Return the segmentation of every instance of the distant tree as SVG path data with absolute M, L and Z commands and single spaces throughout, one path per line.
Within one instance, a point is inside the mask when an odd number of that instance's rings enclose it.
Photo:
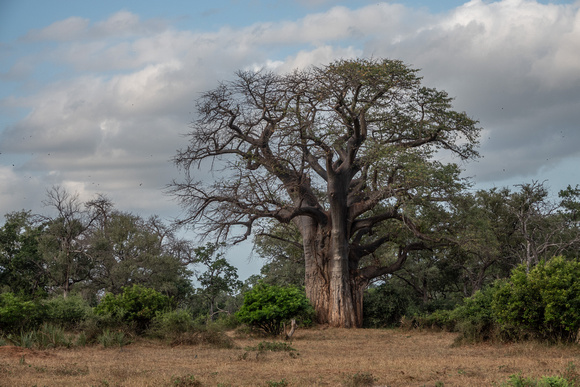
M 74 284 L 89 280 L 94 264 L 93 258 L 87 253 L 87 247 L 88 236 L 95 217 L 84 207 L 77 194 L 71 194 L 63 188 L 57 186 L 47 191 L 47 198 L 44 202 L 45 206 L 56 210 L 56 217 L 47 218 L 45 227 L 39 239 L 39 249 L 42 253 L 47 274 L 54 288 L 59 289 L 66 298 Z
M 237 269 L 229 263 L 224 257 L 223 253 L 219 252 L 219 246 L 211 243 L 195 249 L 196 263 L 204 267 L 205 271 L 199 274 L 197 278 L 201 286 L 198 290 L 198 294 L 202 295 L 207 301 L 209 305 L 209 317 L 212 321 L 217 310 L 216 301 L 220 295 L 226 294 L 232 296 L 242 286 L 242 282 L 238 280 Z
M 92 257 L 94 262 L 90 277 L 84 287 L 95 293 L 104 291 L 119 295 L 124 287 L 136 284 L 151 288 L 180 300 L 193 290 L 189 278 L 192 273 L 186 266 L 192 262 L 187 258 L 184 262 L 179 257 L 174 255 L 175 250 L 172 243 L 176 239 L 173 230 L 166 226 L 156 216 L 144 221 L 140 216 L 115 210 L 113 206 L 101 195 L 97 200 L 88 202 L 87 206 L 98 215 L 91 233 L 88 237 L 90 241 L 87 253 Z
M 316 310 L 319 321 L 342 327 L 362 326 L 362 292 L 373 279 L 398 270 L 411 252 L 441 241 L 437 225 L 420 224 L 414 217 L 424 205 L 443 205 L 461 185 L 458 166 L 440 162 L 435 152 L 442 150 L 464 159 L 476 157 L 475 147 L 479 133 L 476 123 L 465 114 L 452 110 L 451 99 L 445 92 L 422 87 L 416 71 L 396 60 L 342 60 L 327 65 L 281 75 L 260 71 L 239 71 L 236 80 L 224 83 L 203 95 L 197 104 L 200 116 L 189 135 L 191 144 L 176 155 L 174 162 L 186 171 L 185 182 L 173 182 L 170 191 L 189 211 L 183 222 L 199 225 L 205 221 L 206 231 L 226 239 L 232 232 L 242 229 L 241 239 L 247 238 L 265 220 L 273 220 L 284 224 L 293 223 L 300 232 L 305 262 L 305 292 Z M 211 159 L 224 167 L 225 175 L 210 186 L 194 179 L 192 167 Z
M 511 192 L 507 188 L 499 189 L 494 188 L 489 190 L 480 190 L 474 193 L 465 192 L 454 202 L 452 220 L 459 243 L 448 252 L 449 261 L 456 269 L 460 269 L 463 280 L 463 297 L 469 297 L 495 279 L 508 277 L 512 268 L 520 262 L 511 254 L 518 243 L 517 232 L 517 218 L 511 210 L 509 205 Z
M 0 229 L 0 291 L 8 291 L 28 298 L 46 294 L 48 281 L 41 254 L 38 249 L 38 238 L 42 231 L 42 226 L 29 211 L 22 211 L 5 214 L 5 223 Z
M 304 257 L 301 236 L 297 228 L 291 224 L 283 225 L 278 223 L 271 226 L 271 227 L 255 237 L 254 249 L 257 254 L 266 261 L 260 271 L 264 283 L 281 286 L 292 285 L 303 287 L 305 278 Z
M 535 181 L 531 183 L 518 185 L 519 190 L 510 195 L 509 206 L 512 213 L 517 219 L 516 234 L 520 241 L 519 247 L 513 251 L 519 258 L 520 262 L 525 264 L 528 271 L 542 259 L 547 260 L 554 256 L 560 255 L 568 250 L 573 249 L 577 251 L 580 246 L 580 235 L 577 223 L 574 219 L 574 210 L 578 205 L 580 196 L 578 189 L 574 190 L 570 187 L 566 190 L 559 192 L 562 199 L 560 203 L 549 200 L 549 192 L 543 183 Z

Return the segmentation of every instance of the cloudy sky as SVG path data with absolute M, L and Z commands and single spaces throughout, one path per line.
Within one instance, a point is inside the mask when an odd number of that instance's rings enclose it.
M 157 214 L 168 220 L 181 214 L 178 205 L 162 192 L 165 185 L 180 175 L 169 159 L 187 142 L 182 135 L 195 117 L 194 102 L 201 92 L 215 87 L 220 80 L 231 79 L 237 69 L 267 68 L 282 72 L 343 58 L 367 57 L 399 59 L 420 70 L 427 86 L 446 90 L 455 99 L 455 107 L 480 121 L 483 132 L 479 161 L 465 164 L 465 176 L 472 176 L 478 188 L 500 187 L 545 179 L 553 191 L 580 183 L 580 1 L 537 1 L 533 0 L 465 1 L 270 0 L 156 1 L 0 0 L 0 215 L 25 208 L 41 214 L 46 190 L 57 184 L 88 199 L 101 192 L 111 198 L 118 209 L 146 216 Z

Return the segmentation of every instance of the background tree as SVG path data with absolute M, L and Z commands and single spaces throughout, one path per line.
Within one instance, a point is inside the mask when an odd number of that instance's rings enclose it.
M 238 280 L 237 269 L 226 261 L 223 255 L 219 250 L 219 246 L 210 243 L 195 249 L 196 258 L 196 263 L 204 266 L 206 270 L 196 277 L 201 286 L 198 290 L 198 294 L 205 298 L 209 305 L 209 319 L 213 320 L 215 314 L 218 308 L 216 302 L 220 295 L 224 295 L 233 296 L 236 291 L 242 286 L 242 282 Z
M 92 257 L 94 262 L 90 277 L 82 286 L 83 292 L 94 295 L 105 292 L 119 294 L 124 287 L 136 284 L 150 288 L 175 298 L 179 302 L 193 291 L 189 277 L 192 273 L 187 266 L 193 262 L 193 258 L 184 252 L 186 243 L 176 236 L 175 229 L 166 225 L 156 215 L 146 220 L 139 216 L 115 209 L 113 204 L 105 195 L 98 195 L 95 199 L 88 201 L 85 205 L 94 216 L 94 220 L 89 237 L 87 253 Z
M 52 207 L 56 212 L 56 216 L 52 218 L 47 218 L 46 225 L 39 240 L 39 248 L 42 253 L 46 267 L 46 272 L 54 287 L 62 292 L 66 298 L 74 284 L 88 280 L 94 264 L 92 257 L 88 254 L 87 249 L 88 234 L 95 218 L 83 205 L 77 194 L 71 194 L 61 187 L 54 187 L 47 191 L 47 198 L 44 203 L 46 207 Z
M 267 72 L 239 71 L 234 81 L 224 83 L 203 95 L 198 103 L 200 118 L 194 123 L 189 146 L 176 154 L 175 161 L 186 173 L 185 181 L 172 183 L 170 191 L 189 211 L 183 222 L 204 223 L 208 230 L 223 238 L 242 227 L 244 232 L 240 239 L 247 238 L 263 219 L 295 224 L 301 234 L 305 261 L 305 283 L 307 296 L 313 304 L 319 320 L 335 326 L 353 327 L 362 325 L 362 292 L 371 280 L 399 269 L 410 251 L 426 247 L 426 243 L 441 239 L 426 228 L 419 226 L 407 210 L 409 206 L 418 208 L 425 204 L 443 203 L 459 186 L 457 165 L 438 162 L 436 151 L 443 150 L 465 160 L 476 156 L 475 146 L 479 132 L 475 121 L 451 108 L 451 100 L 445 92 L 422 87 L 416 71 L 396 60 L 350 60 L 282 75 Z M 211 186 L 195 180 L 193 167 L 204 161 L 217 159 L 224 168 L 224 176 Z M 384 260 L 385 264 L 361 266 L 361 261 L 387 244 L 396 244 L 395 262 Z M 387 223 L 389 232 L 380 234 L 376 231 Z M 403 240 L 399 235 L 403 230 L 412 236 Z
M 578 205 L 579 191 L 570 187 L 560 192 L 561 202 L 550 200 L 548 190 L 543 183 L 535 182 L 517 185 L 519 191 L 514 192 L 510 195 L 508 203 L 510 211 L 516 219 L 516 229 L 515 236 L 519 242 L 513 252 L 520 262 L 525 264 L 528 271 L 542 260 L 548 260 L 552 257 L 560 255 L 570 250 L 575 251 L 580 247 L 580 236 L 578 232 L 577 223 L 574 219 L 573 210 Z
M 285 224 L 275 223 L 267 227 L 264 231 L 255 237 L 254 244 L 254 250 L 262 259 L 266 260 L 260 271 L 262 281 L 267 284 L 282 286 L 293 285 L 299 287 L 303 287 L 305 278 L 304 253 L 301 237 L 297 228 L 292 224 Z
M 0 229 L 0 292 L 7 291 L 29 298 L 46 294 L 48 279 L 43 264 L 42 257 L 38 249 L 38 238 L 42 231 L 42 226 L 29 211 L 12 212 L 5 216 L 5 223 Z
M 514 248 L 517 244 L 517 218 L 511 210 L 509 204 L 511 192 L 506 188 L 500 189 L 493 188 L 489 190 L 480 190 L 474 193 L 464 192 L 454 202 L 450 215 L 459 243 L 447 252 L 450 263 L 454 269 L 461 273 L 462 281 L 463 296 L 468 297 L 496 279 L 508 277 L 511 271 L 519 262 L 512 254 Z

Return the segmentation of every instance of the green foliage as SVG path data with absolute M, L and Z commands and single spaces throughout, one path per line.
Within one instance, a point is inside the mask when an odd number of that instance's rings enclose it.
M 402 317 L 412 315 L 417 312 L 419 307 L 416 297 L 405 288 L 394 286 L 393 281 L 388 281 L 376 287 L 370 288 L 364 293 L 363 320 L 363 326 L 369 328 L 374 328 L 393 327 L 398 325 Z
M 91 282 L 83 285 L 87 291 L 97 292 L 102 290 L 116 294 L 121 292 L 122 287 L 132 284 L 137 284 L 154 289 L 164 294 L 180 299 L 184 298 L 192 291 L 190 282 L 187 277 L 191 274 L 182 263 L 178 257 L 181 242 L 176 241 L 172 232 L 155 217 L 145 220 L 139 216 L 125 212 L 107 210 L 98 217 L 101 226 L 92 230 L 89 251 L 90 255 L 95 257 L 95 263 L 99 269 Z
M 35 222 L 29 211 L 21 211 L 5 215 L 6 222 L 0 229 L 0 290 L 4 289 L 26 297 L 45 296 L 48 279 L 42 265 L 42 257 L 38 250 L 38 237 L 41 232 L 41 226 Z
M 238 289 L 242 287 L 242 282 L 238 280 L 237 269 L 226 261 L 222 253 L 218 251 L 219 245 L 209 243 L 205 246 L 199 247 L 194 250 L 196 257 L 196 263 L 201 264 L 207 269 L 196 278 L 202 286 L 197 289 L 196 294 L 200 295 L 207 303 L 209 307 L 209 320 L 213 320 L 218 308 L 218 301 L 220 297 L 227 296 L 232 296 Z
M 285 387 L 289 385 L 288 382 L 284 379 L 282 379 L 282 380 L 278 382 L 274 381 L 268 381 L 266 382 L 268 387 Z
M 7 335 L 6 338 L 9 342 L 16 346 L 27 348 L 32 348 L 35 344 L 35 331 L 21 331 L 18 333 L 12 333 Z
M 12 293 L 2 293 L 0 296 L 0 331 L 6 333 L 11 333 L 24 330 L 34 329 L 41 324 L 45 317 L 45 308 L 39 302 L 33 301 L 28 301 L 21 297 L 17 296 Z
M 97 337 L 97 341 L 105 348 L 113 347 L 117 347 L 121 348 L 125 345 L 127 345 L 130 341 L 126 333 L 121 330 L 111 331 L 108 329 L 106 329 Z
M 192 315 L 188 311 L 181 309 L 169 311 L 161 313 L 157 313 L 155 317 L 152 320 L 150 328 L 150 332 L 158 336 L 163 337 L 173 333 L 181 333 L 191 331 L 195 326 Z
M 94 311 L 99 315 L 109 314 L 123 322 L 135 323 L 138 331 L 144 331 L 158 312 L 162 312 L 171 308 L 172 304 L 172 300 L 168 297 L 154 290 L 138 285 L 134 285 L 131 287 L 125 287 L 122 294 L 114 295 L 108 292 Z
M 33 329 L 26 331 L 22 330 L 17 333 L 11 333 L 5 336 L 7 340 L 16 346 L 20 346 L 26 348 L 33 348 L 44 349 L 62 347 L 70 348 L 74 343 L 75 339 L 74 335 L 66 334 L 62 327 L 51 324 L 45 323 L 37 329 Z
M 203 386 L 203 383 L 197 379 L 196 379 L 194 375 L 186 375 L 184 376 L 172 376 L 171 379 L 170 385 L 176 387 L 199 387 Z
M 513 270 L 511 277 L 507 280 L 499 280 L 492 286 L 477 292 L 451 311 L 438 311 L 429 315 L 415 317 L 419 326 L 437 327 L 460 331 L 462 339 L 471 342 L 491 339 L 508 340 L 519 340 L 527 338 L 536 338 L 552 341 L 577 341 L 580 327 L 580 262 L 573 260 L 567 260 L 562 257 L 554 257 L 548 262 L 541 262 L 526 274 L 526 266 L 522 265 Z
M 542 262 L 536 266 L 527 274 L 523 265 L 515 269 L 509 281 L 498 288 L 493 301 L 492 308 L 498 322 L 503 326 L 512 326 L 523 334 L 527 333 L 545 339 L 570 341 L 575 339 L 580 326 L 580 262 L 566 260 L 562 257 L 554 257 L 548 262 Z
M 288 321 L 293 318 L 300 318 L 304 322 L 309 323 L 313 315 L 313 310 L 302 289 L 294 287 L 283 287 L 265 284 L 261 282 L 256 285 L 244 295 L 244 303 L 240 309 L 236 314 L 240 322 L 259 328 L 271 335 L 277 335 L 281 333 L 282 326 L 282 322 Z
M 305 274 L 304 255 L 301 236 L 297 227 L 292 223 L 285 224 L 275 223 L 269 223 L 264 234 L 257 235 L 254 242 L 254 249 L 259 256 L 267 261 L 261 268 L 260 273 L 264 282 L 268 284 L 282 286 L 304 286 L 305 282 Z
M 74 329 L 91 313 L 91 309 L 85 300 L 80 295 L 71 295 L 66 297 L 59 296 L 46 300 L 42 301 L 42 303 L 45 307 L 45 321 L 54 324 L 59 325 L 67 329 Z
M 198 345 L 203 344 L 218 348 L 229 349 L 237 347 L 233 340 L 225 334 L 219 323 L 205 324 L 196 323 L 191 314 L 188 310 L 179 309 L 156 314 L 152 321 L 148 333 L 150 336 L 169 341 L 172 346 L 179 345 Z
M 483 290 L 478 291 L 471 297 L 465 299 L 463 304 L 457 307 L 449 313 L 448 327 L 453 323 L 456 329 L 460 331 L 462 335 L 462 339 L 468 342 L 477 342 L 491 339 L 496 337 L 496 329 L 495 318 L 491 307 L 494 295 L 497 291 L 497 287 L 489 287 Z
M 510 376 L 507 382 L 500 385 L 503 387 L 573 387 L 578 384 L 571 383 L 565 378 L 561 376 L 544 376 L 538 379 L 531 377 L 525 377 L 520 374 L 516 374 Z

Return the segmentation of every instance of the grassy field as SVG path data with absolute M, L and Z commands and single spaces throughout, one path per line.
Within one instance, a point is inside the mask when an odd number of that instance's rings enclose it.
M 33 350 L 9 346 L 0 347 L 0 386 L 259 386 L 327 386 L 360 385 L 370 378 L 376 386 L 494 386 L 506 381 L 509 376 L 520 372 L 526 376 L 559 375 L 572 363 L 580 365 L 580 346 L 549 346 L 537 343 L 454 345 L 455 333 L 394 330 L 353 330 L 313 328 L 306 330 L 298 330 L 289 346 L 296 351 L 258 351 L 260 342 L 273 340 L 233 335 L 237 349 L 218 349 L 207 346 L 171 346 L 155 341 L 140 340 L 121 348 L 105 348 L 98 346 L 70 349 Z

